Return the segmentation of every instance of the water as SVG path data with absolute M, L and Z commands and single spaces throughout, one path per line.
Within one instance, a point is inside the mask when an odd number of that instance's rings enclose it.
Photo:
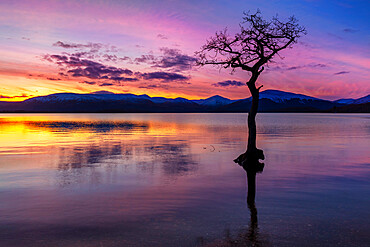
M 267 114 L 262 113 L 257 116 L 258 133 L 257 146 L 264 150 L 266 158 L 264 172 L 257 175 L 257 191 L 256 198 L 257 218 L 253 218 L 246 202 L 247 187 L 245 171 L 232 160 L 245 151 L 247 137 L 246 114 L 0 114 L 0 246 L 370 246 L 370 114 Z

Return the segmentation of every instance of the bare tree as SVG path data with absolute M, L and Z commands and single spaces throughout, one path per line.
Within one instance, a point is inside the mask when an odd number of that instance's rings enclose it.
M 243 21 L 240 25 L 240 32 L 230 36 L 227 29 L 216 33 L 213 37 L 209 38 L 206 42 L 196 54 L 198 58 L 197 64 L 203 66 L 208 64 L 218 66 L 225 69 L 231 68 L 232 72 L 239 68 L 250 73 L 249 81 L 246 83 L 252 96 L 252 104 L 248 116 L 248 126 L 249 130 L 247 151 L 234 161 L 240 164 L 249 160 L 264 159 L 263 151 L 256 148 L 256 125 L 255 118 L 257 113 L 259 100 L 259 92 L 263 85 L 256 87 L 256 82 L 259 76 L 264 69 L 263 65 L 269 64 L 276 55 L 280 56 L 279 52 L 287 48 L 291 48 L 301 35 L 306 34 L 305 28 L 298 25 L 297 19 L 293 16 L 284 22 L 276 16 L 269 20 L 263 19 L 259 10 L 254 15 L 244 11 Z

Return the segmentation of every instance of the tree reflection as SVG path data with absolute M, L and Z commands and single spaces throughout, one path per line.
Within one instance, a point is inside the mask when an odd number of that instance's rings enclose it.
M 262 173 L 264 167 L 264 163 L 262 163 L 257 160 L 252 163 L 244 163 L 241 165 L 247 174 L 247 182 L 248 186 L 247 199 L 247 203 L 250 213 L 250 223 L 247 235 L 245 236 L 250 243 L 254 246 L 264 246 L 264 242 L 261 239 L 259 233 L 258 224 L 257 209 L 255 204 L 256 188 L 256 173 Z
M 253 160 L 249 159 L 246 163 L 245 159 L 239 160 L 237 159 L 233 161 L 237 163 L 246 171 L 247 177 L 247 187 L 248 185 L 247 194 L 247 205 L 250 212 L 250 223 L 249 227 L 247 231 L 239 234 L 235 239 L 229 239 L 230 246 L 269 246 L 267 239 L 260 235 L 258 225 L 257 209 L 255 204 L 256 190 L 256 177 L 257 173 L 262 173 L 264 168 L 264 163 L 262 163 L 257 159 Z
M 221 241 L 220 239 L 209 243 L 207 243 L 203 237 L 197 239 L 197 244 L 200 246 L 222 246 L 224 247 L 231 246 L 235 247 L 248 246 L 258 247 L 271 246 L 269 242 L 267 237 L 259 232 L 257 210 L 255 203 L 256 191 L 256 177 L 257 173 L 262 173 L 264 168 L 264 163 L 262 163 L 257 159 L 252 162 L 250 158 L 247 163 L 245 158 L 240 160 L 236 159 L 235 158 L 234 162 L 238 163 L 245 171 L 247 175 L 247 205 L 250 212 L 250 223 L 247 229 L 242 230 L 234 237 L 231 232 L 230 229 L 226 229 L 224 237 Z

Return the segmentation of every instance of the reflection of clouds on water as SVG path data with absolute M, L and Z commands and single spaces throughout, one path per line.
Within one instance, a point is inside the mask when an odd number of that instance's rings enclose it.
M 189 149 L 189 143 L 180 142 L 182 143 L 173 144 L 165 143 L 161 145 L 157 145 L 145 148 L 144 152 L 150 153 L 153 158 L 153 162 L 159 162 L 163 164 L 162 168 L 164 172 L 168 175 L 182 175 L 186 173 L 191 171 L 196 170 L 197 163 L 193 161 L 193 158 Z
M 26 122 L 22 122 L 26 125 L 37 128 L 50 130 L 51 131 L 59 131 L 82 130 L 86 130 L 94 132 L 108 132 L 114 130 L 121 130 L 129 131 L 138 130 L 142 131 L 148 129 L 148 125 L 141 123 L 140 124 L 126 121 L 125 122 L 91 121 L 50 121 L 30 121 Z
M 138 141 L 122 138 L 116 138 L 110 142 L 109 137 L 98 143 L 69 148 L 70 147 L 60 147 L 58 152 L 57 183 L 63 187 L 72 184 L 99 184 L 107 175 L 113 172 L 129 172 L 133 170 L 137 173 L 146 174 L 164 173 L 168 177 L 178 176 L 182 176 L 197 170 L 197 165 L 190 151 L 189 143 L 184 141 L 172 143 L 169 138 L 164 142 L 159 142 L 157 137 L 148 138 Z M 124 179 L 125 174 L 123 173 L 121 177 L 115 175 L 115 179 Z

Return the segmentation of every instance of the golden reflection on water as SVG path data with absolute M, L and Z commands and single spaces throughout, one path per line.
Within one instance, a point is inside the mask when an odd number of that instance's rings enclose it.
M 109 140 L 109 141 L 120 140 L 123 136 L 126 141 L 139 141 L 140 139 L 162 137 L 175 136 L 181 139 L 193 135 L 198 135 L 206 131 L 201 126 L 189 124 L 179 124 L 168 122 L 140 121 L 117 121 L 113 122 L 84 119 L 70 119 L 70 117 L 66 120 L 61 119 L 51 120 L 46 116 L 36 117 L 12 117 L 0 119 L 0 154 L 27 154 L 29 148 L 38 147 L 41 149 L 56 145 L 62 145 L 83 144 L 87 142 Z M 24 148 L 24 151 L 19 151 L 20 148 Z M 41 150 L 36 152 L 42 152 Z
M 180 174 L 189 173 L 195 166 L 194 156 L 212 151 L 221 152 L 220 147 L 224 152 L 222 137 L 219 132 L 220 127 L 212 127 L 202 124 L 194 124 L 187 122 L 168 121 L 161 119 L 154 120 L 148 119 L 136 120 L 124 115 L 110 116 L 68 114 L 20 115 L 13 114 L 8 116 L 3 114 L 0 118 L 0 158 L 2 171 L 8 170 L 35 169 L 39 168 L 65 170 L 87 167 L 97 166 L 101 168 L 115 164 L 124 165 L 135 163 L 134 167 L 144 163 L 147 168 L 149 163 L 162 165 L 167 173 Z M 239 126 L 239 128 L 232 127 L 233 138 L 239 139 L 240 142 L 245 142 L 241 133 L 246 126 Z M 225 141 L 226 146 L 231 144 Z M 224 126 L 220 129 L 225 131 Z

